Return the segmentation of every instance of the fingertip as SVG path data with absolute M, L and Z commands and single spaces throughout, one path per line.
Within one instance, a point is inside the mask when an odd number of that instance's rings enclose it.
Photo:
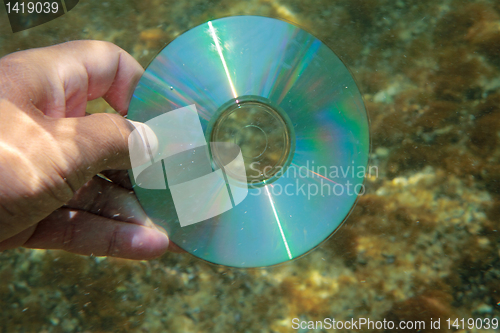
M 107 256 L 137 260 L 147 260 L 159 257 L 168 250 L 170 241 L 167 235 L 155 229 L 141 225 L 117 221 L 85 212 L 63 208 L 55 212 L 39 223 L 30 238 L 22 245 L 27 248 L 50 249 L 60 249 L 70 252 L 83 255 Z
M 169 252 L 178 253 L 185 253 L 187 252 L 169 239 L 168 250 Z M 151 227 L 157 230 L 162 233 L 168 237 L 167 231 L 162 227 L 159 225 L 155 224 L 148 218 L 149 221 L 151 221 L 152 225 Z M 145 225 L 149 226 L 148 224 Z
M 134 89 L 142 76 L 144 72 L 144 68 L 132 56 L 122 49 L 112 44 L 116 48 L 118 48 L 118 65 L 113 82 L 108 91 L 104 94 L 104 98 L 116 111 L 122 115 L 126 115 L 128 111 L 128 107 L 133 94 Z
M 167 235 L 155 229 L 145 227 L 141 227 L 131 238 L 129 245 L 131 247 L 125 246 L 123 249 L 123 254 L 118 252 L 118 256 L 130 259 L 145 260 L 156 258 L 162 255 L 168 250 L 170 242 Z

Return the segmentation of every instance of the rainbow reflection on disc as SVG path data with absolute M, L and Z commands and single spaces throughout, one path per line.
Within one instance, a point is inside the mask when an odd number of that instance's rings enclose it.
M 143 122 L 168 112 L 195 104 L 207 141 L 232 142 L 240 147 L 245 161 L 248 189 L 248 194 L 243 201 L 220 215 L 195 224 L 181 227 L 169 189 L 146 189 L 135 185 L 134 190 L 143 208 L 152 220 L 166 229 L 171 240 L 186 251 L 209 262 L 236 267 L 259 267 L 277 264 L 299 257 L 314 248 L 331 235 L 345 220 L 355 203 L 359 192 L 363 192 L 363 182 L 369 154 L 369 127 L 367 115 L 360 92 L 347 68 L 328 47 L 312 35 L 289 23 L 275 19 L 253 16 L 237 16 L 210 21 L 186 32 L 167 45 L 151 63 L 138 83 L 129 107 L 128 119 Z M 220 154 L 212 149 L 210 157 L 214 166 Z

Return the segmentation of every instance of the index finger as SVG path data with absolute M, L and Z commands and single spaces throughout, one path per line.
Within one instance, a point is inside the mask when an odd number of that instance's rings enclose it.
M 132 56 L 114 44 L 100 41 L 73 41 L 54 46 L 17 52 L 0 59 L 0 96 L 10 100 L 17 105 L 30 107 L 34 106 L 48 116 L 59 118 L 64 117 L 84 116 L 86 107 L 87 101 L 102 97 L 120 114 L 125 115 L 134 89 L 144 70 Z M 18 94 L 21 89 L 24 93 Z

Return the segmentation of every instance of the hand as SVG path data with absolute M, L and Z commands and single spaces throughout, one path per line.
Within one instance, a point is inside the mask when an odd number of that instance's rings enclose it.
M 168 237 L 148 219 L 133 193 L 123 185 L 127 178 L 115 172 L 107 173 L 118 182 L 113 183 L 96 176 L 100 171 L 131 168 L 128 153 L 128 137 L 133 128 L 124 117 L 134 88 L 143 72 L 142 67 L 127 53 L 113 44 L 95 41 L 76 41 L 45 48 L 17 52 L 0 59 L 0 251 L 20 246 L 45 249 L 60 249 L 84 255 L 113 256 L 135 259 L 148 259 L 161 255 L 169 245 Z M 102 97 L 121 115 L 105 114 L 85 115 L 87 101 Z

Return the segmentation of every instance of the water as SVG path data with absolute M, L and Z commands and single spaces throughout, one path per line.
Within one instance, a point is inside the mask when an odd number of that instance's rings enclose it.
M 238 270 L 209 265 L 183 254 L 169 253 L 156 260 L 145 262 L 85 257 L 54 251 L 18 249 L 2 252 L 0 258 L 0 332 L 123 332 L 289 332 L 295 328 L 302 333 L 328 331 L 328 323 L 366 318 L 374 321 L 425 321 L 424 332 L 438 331 L 430 326 L 439 319 L 442 332 L 452 328 L 468 329 L 468 318 L 475 318 L 474 327 L 499 317 L 500 285 L 499 231 L 500 169 L 499 165 L 500 97 L 500 31 L 498 27 L 500 7 L 495 1 L 468 2 L 422 1 L 412 4 L 400 1 L 278 1 L 237 3 L 230 1 L 122 1 L 118 3 L 83 0 L 69 13 L 44 25 L 12 35 L 6 19 L 0 20 L 0 56 L 21 49 L 50 45 L 74 39 L 97 39 L 115 42 L 146 66 L 164 45 L 184 31 L 213 18 L 239 14 L 267 15 L 295 22 L 328 44 L 349 67 L 363 94 L 371 120 L 372 156 L 370 164 L 378 169 L 366 181 L 366 191 L 344 226 L 315 252 L 290 263 L 268 269 Z M 103 101 L 89 103 L 88 112 L 105 112 L 111 110 Z M 358 331 L 377 331 L 366 325 Z M 322 321 L 323 330 L 314 322 Z

